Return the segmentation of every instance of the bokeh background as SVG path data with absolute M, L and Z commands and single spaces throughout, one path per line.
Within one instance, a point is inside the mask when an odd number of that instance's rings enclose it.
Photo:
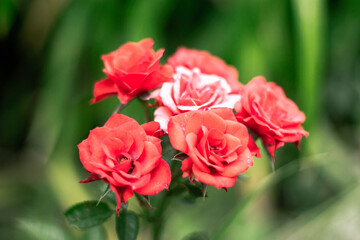
M 277 151 L 276 172 L 272 171 L 271 163 L 264 154 L 246 174 L 245 178 L 227 192 L 209 187 L 207 200 L 198 199 L 190 201 L 186 196 L 174 198 L 165 214 L 166 221 L 162 239 L 182 239 L 196 236 L 200 239 L 308 239 L 360 239 L 360 233 L 360 41 L 360 0 L 350 0 L 130 0 L 0 0 L 0 7 L 1 98 L 0 107 L 0 239 L 115 239 L 114 220 L 110 221 L 103 226 L 83 231 L 76 230 L 66 224 L 63 214 L 68 207 L 83 200 L 97 200 L 101 194 L 101 183 L 77 184 L 88 175 L 80 164 L 76 145 L 87 137 L 89 130 L 104 123 L 117 106 L 118 100 L 114 98 L 89 106 L 94 82 L 104 77 L 100 56 L 113 50 L 128 41 L 137 41 L 149 36 L 155 40 L 155 49 L 165 48 L 165 58 L 174 53 L 180 45 L 209 51 L 239 69 L 239 81 L 245 84 L 254 76 L 261 75 L 283 87 L 288 97 L 294 100 L 307 115 L 305 127 L 311 135 L 302 141 L 300 153 L 292 143 Z M 122 112 L 144 123 L 144 117 L 136 100 Z M 139 239 L 151 239 L 151 227 L 142 219 Z M 130 201 L 130 208 L 140 211 L 135 199 Z

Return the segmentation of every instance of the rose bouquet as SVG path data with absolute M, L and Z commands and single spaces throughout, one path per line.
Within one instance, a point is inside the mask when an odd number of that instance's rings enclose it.
M 91 130 L 89 136 L 78 145 L 81 163 L 89 173 L 88 178 L 79 182 L 84 183 L 101 180 L 107 184 L 107 188 L 99 200 L 77 204 L 68 210 L 65 215 L 69 223 L 81 229 L 94 226 L 107 220 L 114 212 L 108 205 L 100 200 L 113 192 L 116 197 L 116 229 L 119 239 L 136 239 L 138 228 L 138 214 L 127 209 L 128 200 L 135 195 L 147 213 L 148 219 L 161 218 L 162 211 L 152 208 L 149 196 L 157 195 L 164 190 L 169 192 L 162 198 L 180 193 L 178 186 L 184 184 L 190 192 L 196 191 L 205 198 L 208 185 L 225 190 L 234 186 L 239 176 L 249 169 L 254 163 L 253 157 L 261 157 L 256 140 L 262 141 L 272 161 L 275 162 L 275 150 L 288 142 L 293 142 L 298 146 L 302 137 L 309 134 L 300 126 L 305 120 L 305 116 L 298 108 L 295 103 L 286 97 L 282 89 L 274 83 L 266 81 L 264 77 L 256 77 L 244 86 L 238 80 L 238 70 L 205 51 L 181 48 L 161 66 L 159 62 L 165 49 L 153 50 L 153 40 L 145 39 L 137 43 L 131 42 L 125 44 L 115 51 L 102 57 L 106 78 L 96 83 L 94 88 L 92 104 L 113 96 L 119 97 L 120 105 L 103 126 Z M 154 120 L 141 125 L 135 120 L 118 112 L 135 98 L 139 98 L 145 108 L 145 112 L 149 114 L 148 108 L 154 108 Z M 161 225 L 155 228 L 155 238 L 160 237 Z M 169 149 L 166 154 L 162 151 L 165 147 Z M 170 158 L 163 158 L 167 154 Z

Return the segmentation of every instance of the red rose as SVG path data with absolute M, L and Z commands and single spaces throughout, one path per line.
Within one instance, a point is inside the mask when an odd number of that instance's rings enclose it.
M 214 186 L 218 188 L 225 188 L 232 187 L 235 183 L 238 175 L 246 171 L 253 163 L 252 154 L 248 146 L 251 139 L 245 126 L 237 121 L 231 109 L 222 108 L 205 111 L 193 111 L 177 115 L 170 119 L 168 128 L 170 142 L 174 148 L 186 154 L 189 158 L 183 160 L 182 165 L 183 177 L 189 176 L 190 180 L 193 180 Z
M 274 159 L 274 153 L 276 149 L 284 145 L 285 142 L 294 142 L 298 145 L 303 136 L 308 136 L 308 133 L 300 126 L 305 120 L 305 115 L 300 111 L 295 103 L 286 97 L 282 89 L 282 88 L 271 82 L 266 82 L 265 77 L 255 77 L 244 87 L 242 95 L 241 101 L 236 107 L 237 112 L 236 117 L 238 121 L 244 124 L 259 136 L 260 136 L 269 152 Z
M 174 82 L 164 83 L 160 89 L 155 91 L 151 96 L 151 97 L 155 98 L 160 107 L 154 112 L 155 121 L 159 122 L 162 129 L 167 130 L 167 124 L 170 117 L 184 112 L 198 110 L 204 110 L 223 107 L 234 108 L 236 103 L 240 100 L 240 94 L 234 93 L 227 81 L 220 76 L 201 73 L 199 69 L 195 68 L 191 70 L 182 66 L 178 66 L 174 75 Z
M 137 43 L 130 42 L 123 45 L 115 51 L 109 54 L 101 56 L 105 66 L 103 70 L 108 77 L 108 78 L 100 81 L 95 84 L 94 91 L 94 96 L 92 103 L 100 101 L 110 96 L 117 95 L 121 103 L 125 104 L 139 94 L 156 88 L 164 82 L 172 80 L 172 69 L 170 65 L 159 66 L 159 61 L 163 54 L 164 49 L 161 49 L 155 53 L 152 47 L 154 43 L 152 39 L 145 39 Z
M 237 70 L 233 67 L 228 65 L 221 59 L 217 57 L 213 56 L 207 51 L 201 51 L 193 49 L 188 49 L 183 47 L 178 49 L 176 53 L 168 59 L 168 63 L 173 66 L 174 69 L 179 66 L 185 67 L 189 69 L 198 68 L 201 73 L 211 75 L 216 75 L 226 80 L 231 87 L 234 92 L 240 89 L 241 85 L 238 81 L 238 74 Z
M 151 122 L 140 126 L 135 120 L 123 115 L 114 113 L 105 124 L 103 127 L 98 127 L 90 131 L 88 138 L 81 142 L 78 146 L 81 161 L 87 171 L 90 172 L 88 179 L 81 181 L 83 183 L 101 179 L 109 183 L 111 188 L 117 196 L 117 210 L 119 210 L 122 202 L 126 203 L 129 198 L 133 196 L 134 191 L 143 195 L 153 195 L 158 193 L 169 186 L 171 179 L 170 169 L 167 163 L 161 158 L 161 150 L 160 139 L 153 135 L 157 135 L 159 128 L 159 124 L 155 122 Z

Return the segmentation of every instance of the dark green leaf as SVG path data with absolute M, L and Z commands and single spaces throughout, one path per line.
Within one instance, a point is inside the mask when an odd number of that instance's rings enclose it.
M 77 204 L 69 209 L 65 212 L 65 216 L 68 223 L 79 229 L 84 229 L 92 227 L 100 224 L 107 220 L 115 212 L 110 209 L 106 203 L 100 202 L 97 206 L 97 201 L 88 201 L 81 203 Z
M 197 185 L 194 185 L 188 182 L 186 183 L 185 184 L 185 185 L 188 190 L 190 195 L 195 198 L 202 197 L 203 195 L 202 187 Z
M 119 215 L 116 219 L 116 232 L 119 239 L 120 240 L 136 240 L 139 229 L 139 220 L 137 214 L 132 211 L 125 210 L 121 210 Z

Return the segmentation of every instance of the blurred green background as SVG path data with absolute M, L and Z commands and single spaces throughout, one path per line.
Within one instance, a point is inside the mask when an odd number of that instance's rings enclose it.
M 114 98 L 89 106 L 94 82 L 104 77 L 100 56 L 113 50 L 128 41 L 137 41 L 149 36 L 155 40 L 155 49 L 165 48 L 165 58 L 174 53 L 180 45 L 209 51 L 239 69 L 239 81 L 245 84 L 254 76 L 261 75 L 283 87 L 288 97 L 294 100 L 307 115 L 305 127 L 311 135 L 303 140 L 300 153 L 292 143 L 277 151 L 276 173 L 272 172 L 271 164 L 264 154 L 246 174 L 246 178 L 227 192 L 209 187 L 207 200 L 189 201 L 182 197 L 174 198 L 165 214 L 166 221 L 162 239 L 183 239 L 198 236 L 213 239 L 360 239 L 360 231 L 360 1 L 353 0 L 150 0 L 0 0 L 0 51 L 1 55 L 0 136 L 0 239 L 115 239 L 114 221 L 87 231 L 79 231 L 66 225 L 63 213 L 71 205 L 84 200 L 97 200 L 101 194 L 101 183 L 77 184 L 88 175 L 80 164 L 76 145 L 88 136 L 89 130 L 104 123 L 117 106 L 118 100 Z M 144 123 L 144 115 L 135 100 L 122 112 Z M 139 239 L 151 239 L 151 227 L 142 219 Z M 134 198 L 130 203 L 130 208 L 141 211 Z

